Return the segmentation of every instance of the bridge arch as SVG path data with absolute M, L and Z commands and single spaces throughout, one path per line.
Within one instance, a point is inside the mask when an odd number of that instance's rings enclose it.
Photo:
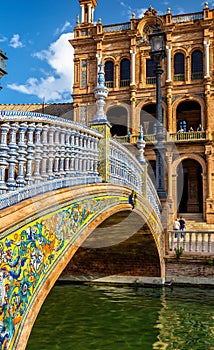
M 9 305 L 4 305 L 6 321 L 11 325 L 9 332 L 10 343 L 8 349 L 25 349 L 31 329 L 42 305 L 49 292 L 65 267 L 77 250 L 100 223 L 114 213 L 125 210 L 131 211 L 131 207 L 128 203 L 128 196 L 131 191 L 127 187 L 107 184 L 99 184 L 63 189 L 27 200 L 16 205 L 16 210 L 9 208 L 2 210 L 3 214 L 0 220 L 2 232 L 1 249 L 3 249 L 5 260 L 4 260 L 2 280 L 5 286 L 9 284 L 9 288 L 4 293 L 5 300 L 9 300 L 14 309 L 14 314 L 9 316 Z M 135 210 L 142 219 L 142 223 L 146 222 L 154 238 L 160 258 L 160 267 L 163 259 L 163 239 L 161 222 L 147 200 L 139 194 Z M 20 306 L 25 310 L 23 315 L 20 311 Z M 16 261 L 19 265 L 20 269 L 16 270 Z M 19 301 L 17 305 L 16 302 L 18 296 Z M 13 249 L 16 244 L 16 250 Z

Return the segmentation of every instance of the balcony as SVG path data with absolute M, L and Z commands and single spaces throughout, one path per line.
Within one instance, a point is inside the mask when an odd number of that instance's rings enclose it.
M 195 142 L 202 141 L 206 140 L 206 132 L 204 131 L 195 131 L 193 132 L 185 132 L 179 133 L 181 132 L 173 133 L 167 133 L 166 138 L 166 142 L 172 142 L 172 141 L 177 143 L 186 142 Z M 139 139 L 139 135 L 135 134 L 132 134 L 129 139 L 128 136 L 115 136 L 118 142 L 123 143 L 136 143 Z M 147 134 L 149 135 L 144 135 L 144 140 L 145 140 L 147 144 L 152 144 L 156 143 L 156 135 L 154 134 Z
M 169 138 L 168 142 L 169 141 L 175 141 L 173 142 L 180 141 L 182 142 L 187 141 L 191 141 L 206 140 L 206 132 L 204 131 L 194 131 L 192 132 L 185 132 L 169 133 L 169 135 L 167 139 Z

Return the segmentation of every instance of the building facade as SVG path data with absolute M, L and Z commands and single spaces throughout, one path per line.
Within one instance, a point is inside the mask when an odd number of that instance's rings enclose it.
M 95 108 L 94 88 L 97 84 L 97 65 L 101 59 L 105 68 L 105 83 L 109 90 L 105 108 L 107 117 L 112 126 L 111 130 L 113 135 L 124 141 L 126 135 L 131 132 L 131 141 L 135 142 L 142 124 L 146 143 L 145 155 L 152 170 L 155 166 L 155 154 L 154 150 L 156 125 L 156 77 L 154 71 L 154 63 L 150 57 L 149 35 L 153 30 L 157 20 L 166 37 L 166 56 L 162 62 L 163 73 L 161 78 L 163 122 L 166 133 L 166 157 L 165 168 L 166 178 L 165 183 L 171 215 L 181 213 L 198 213 L 208 223 L 214 223 L 214 161 L 213 156 L 214 116 L 214 87 L 213 83 L 214 51 L 214 12 L 206 2 L 200 12 L 180 15 L 172 15 L 169 7 L 165 15 L 159 16 L 156 10 L 150 7 L 144 14 L 142 18 L 136 19 L 134 13 L 129 22 L 110 25 L 104 25 L 100 18 L 94 25 L 94 11 L 99 2 L 95 0 L 79 0 L 81 11 L 81 17 L 77 16 L 74 38 L 71 42 L 74 48 L 74 81 L 73 92 L 74 120 L 87 124 L 93 119 Z

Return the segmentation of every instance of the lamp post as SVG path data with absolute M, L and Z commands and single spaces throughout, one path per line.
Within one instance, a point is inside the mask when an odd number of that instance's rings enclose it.
M 0 79 L 5 75 L 7 74 L 6 69 L 6 62 L 7 58 L 5 54 L 3 54 L 3 53 L 0 49 Z M 1 85 L 0 87 L 0 91 L 2 89 Z
M 165 139 L 165 134 L 163 125 L 162 106 L 161 81 L 161 74 L 163 73 L 163 69 L 161 67 L 161 62 L 165 55 L 165 33 L 161 31 L 157 22 L 156 21 L 156 26 L 151 34 L 149 34 L 149 39 L 151 47 L 150 56 L 152 60 L 156 63 L 156 67 L 154 72 L 156 76 L 156 116 L 157 122 L 156 137 L 157 143 L 154 149 L 156 156 L 156 188 L 160 199 L 166 198 L 165 183 L 164 169 L 165 151 L 165 147 L 163 143 Z

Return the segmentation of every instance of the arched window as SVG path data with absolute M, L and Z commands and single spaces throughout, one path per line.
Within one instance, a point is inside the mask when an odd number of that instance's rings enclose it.
M 120 63 L 120 87 L 129 86 L 130 84 L 130 61 L 127 59 L 122 59 Z
M 197 50 L 196 50 L 192 53 L 191 68 L 191 72 L 192 80 L 199 79 L 203 78 L 203 55 L 201 51 Z
M 109 88 L 113 88 L 114 86 L 114 63 L 111 61 L 106 61 L 105 64 L 105 85 Z
M 183 81 L 185 80 L 184 59 L 184 54 L 180 53 L 176 53 L 174 57 L 174 81 Z
M 155 71 L 156 67 L 156 63 L 152 60 L 151 59 L 147 59 L 146 62 L 146 84 L 155 84 L 156 80 Z

